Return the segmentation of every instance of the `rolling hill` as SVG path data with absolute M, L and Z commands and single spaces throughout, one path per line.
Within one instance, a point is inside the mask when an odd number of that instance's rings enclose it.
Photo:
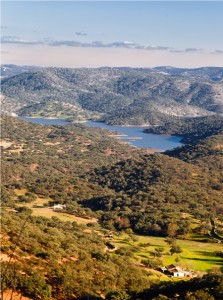
M 220 300 L 222 296 L 222 254 L 220 240 L 211 236 L 211 223 L 216 222 L 214 233 L 222 234 L 222 134 L 211 135 L 212 127 L 207 138 L 201 138 L 193 143 L 163 154 L 148 155 L 141 149 L 134 148 L 108 136 L 108 132 L 99 128 L 90 128 L 83 125 L 47 126 L 29 123 L 16 118 L 6 116 L 2 118 L 2 225 L 2 272 L 1 281 L 4 298 L 11 297 L 34 299 L 70 300 L 75 299 L 175 299 L 176 293 L 182 299 L 207 299 Z M 197 263 L 197 270 L 213 271 L 206 276 L 183 280 L 176 278 L 163 277 L 162 273 L 153 268 L 163 266 L 164 259 L 171 263 L 179 263 L 192 268 L 190 262 Z M 54 212 L 52 207 L 53 203 L 65 204 L 65 211 Z M 183 251 L 181 255 L 171 253 L 171 247 L 175 245 Z M 43 210 L 45 214 L 37 214 L 37 210 Z M 205 267 L 200 268 L 202 263 L 206 263 Z M 85 218 L 85 223 L 79 221 Z M 193 248 L 188 248 L 193 242 Z
M 100 120 L 110 124 L 160 124 L 175 117 L 193 117 L 210 115 L 223 112 L 223 97 L 222 68 L 179 69 L 173 68 L 162 67 L 151 69 L 113 68 L 84 69 L 46 68 L 30 71 L 2 79 L 2 108 L 3 112 L 29 116 L 58 117 L 65 117 L 75 121 L 80 121 L 84 119 Z

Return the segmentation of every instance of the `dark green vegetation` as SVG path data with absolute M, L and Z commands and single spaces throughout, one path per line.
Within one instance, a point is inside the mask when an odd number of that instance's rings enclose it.
M 167 69 L 158 69 L 104 68 L 92 69 L 45 68 L 19 74 L 2 80 L 2 87 L 3 101 L 2 110 L 8 113 L 15 113 L 28 116 L 62 117 L 77 121 L 85 119 L 100 120 L 110 124 L 162 124 L 177 117 L 191 117 L 202 116 L 223 112 L 222 100 L 222 84 L 223 72 L 222 68 L 178 69 L 171 68 Z
M 155 285 L 150 289 L 141 293 L 134 295 L 133 299 L 148 300 L 152 299 L 157 300 L 177 299 L 186 300 L 221 300 L 223 296 L 223 276 L 219 275 L 211 274 L 212 275 L 207 275 L 202 278 L 197 278 L 186 282 L 186 281 L 171 283 L 166 283 L 159 285 Z
M 113 138 L 109 137 L 105 130 L 97 128 L 88 128 L 82 125 L 60 126 L 53 126 L 49 127 L 33 124 L 9 117 L 4 117 L 2 121 L 2 140 L 9 143 L 7 147 L 2 149 L 2 181 L 9 189 L 18 188 L 28 188 L 30 192 L 40 194 L 61 202 L 65 202 L 70 204 L 70 209 L 76 205 L 78 200 L 80 200 L 102 194 L 102 188 L 97 185 L 89 184 L 79 176 L 94 168 L 111 164 L 120 160 L 128 158 L 132 156 L 139 156 L 140 151 L 127 145 L 124 147 L 122 143 Z
M 160 282 L 159 278 L 152 275 L 151 269 L 147 270 L 141 267 L 138 261 L 134 260 L 133 255 L 137 247 L 123 247 L 111 253 L 106 251 L 107 241 L 95 230 L 90 230 L 85 226 L 81 226 L 74 222 L 63 222 L 55 217 L 51 219 L 40 217 L 32 217 L 29 210 L 22 208 L 17 213 L 3 209 L 2 218 L 2 248 L 3 256 L 1 281 L 3 290 L 9 290 L 12 297 L 16 290 L 23 295 L 35 299 L 69 300 L 74 299 L 116 299 L 174 299 L 176 293 L 183 299 L 212 299 L 220 300 L 222 296 L 223 275 L 217 270 L 202 278 L 196 278 L 189 281 Z
M 78 299 L 173 299 L 177 293 L 180 299 L 211 299 L 222 300 L 222 254 L 220 240 L 223 235 L 222 218 L 223 205 L 222 192 L 222 172 L 223 168 L 222 151 L 223 139 L 221 133 L 200 139 L 195 143 L 170 151 L 164 155 L 158 154 L 149 155 L 142 151 L 123 144 L 107 135 L 105 130 L 78 125 L 60 126 L 43 126 L 29 123 L 10 117 L 2 117 L 2 210 L 2 249 L 3 253 L 2 272 L 2 282 L 3 290 L 8 289 L 10 293 L 18 292 L 33 299 L 71 300 Z M 202 278 L 195 278 L 190 280 L 166 282 L 171 279 L 150 268 L 173 263 L 185 263 L 191 259 L 195 270 L 208 271 L 213 267 L 212 273 Z M 42 217 L 32 214 L 36 208 L 31 206 L 39 199 L 43 200 L 38 204 L 49 212 L 54 210 L 45 207 L 57 203 L 67 204 L 63 212 L 58 212 L 56 217 Z M 89 219 L 89 223 L 79 224 L 73 221 L 62 221 L 63 214 Z M 91 217 L 98 218 L 99 222 L 91 222 Z M 109 238 L 111 229 L 114 237 Z M 143 232 L 144 236 L 134 234 Z
M 108 168 L 104 167 L 91 173 L 88 178 L 90 182 L 98 184 L 115 192 L 113 197 L 109 195 L 86 201 L 84 204 L 94 209 L 102 210 L 103 212 L 101 219 L 105 226 L 114 226 L 117 228 L 124 228 L 131 227 L 134 231 L 151 235 L 167 235 L 168 226 L 171 222 L 177 224 L 175 235 L 186 235 L 190 230 L 190 218 L 182 218 L 182 213 L 188 213 L 199 219 L 201 223 L 206 222 L 211 218 L 222 218 L 222 171 L 223 167 L 222 154 L 222 148 L 218 148 L 219 142 L 222 142 L 222 135 L 212 139 L 212 152 L 217 154 L 206 158 L 203 161 L 199 159 L 199 164 L 194 164 L 190 163 L 163 155 L 151 155 L 142 157 L 141 160 L 128 160 L 124 162 L 120 162 L 113 166 Z M 215 164 L 213 165 L 214 158 L 216 158 Z
M 105 242 L 100 235 L 91 231 L 85 233 L 86 227 L 80 226 L 73 222 L 61 222 L 58 218 L 54 217 L 50 219 L 39 217 L 29 217 L 30 212 L 26 210 L 22 210 L 16 214 L 12 212 L 3 211 L 2 225 L 3 237 L 3 253 L 11 254 L 12 260 L 10 264 L 4 262 L 2 266 L 2 282 L 3 290 L 8 289 L 20 290 L 25 295 L 31 297 L 31 299 L 80 299 L 89 297 L 101 299 L 101 297 L 112 291 L 120 290 L 139 291 L 149 286 L 151 281 L 146 271 L 142 270 L 139 266 L 135 265 L 127 255 L 109 255 L 106 251 L 106 247 Z M 16 244 L 16 251 L 13 251 Z M 25 219 L 27 220 L 23 228 Z
M 217 115 L 213 116 L 193 118 L 175 118 L 170 121 L 165 123 L 161 126 L 151 127 L 143 131 L 147 133 L 162 134 L 166 134 L 182 136 L 182 143 L 191 143 L 203 138 L 221 133 L 223 132 L 223 119 L 222 115 Z
M 185 145 L 172 150 L 169 150 L 164 153 L 167 155 L 178 158 L 184 161 L 192 163 L 197 165 L 204 166 L 210 170 L 213 168 L 213 171 L 220 171 L 219 175 L 221 176 L 221 172 L 222 150 L 223 149 L 222 138 L 223 134 L 221 133 L 208 137 L 204 139 L 200 139 L 194 143 Z M 215 172 L 217 177 L 218 172 Z

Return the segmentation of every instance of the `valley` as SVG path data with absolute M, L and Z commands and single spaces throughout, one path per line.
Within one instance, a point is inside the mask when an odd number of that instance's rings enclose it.
M 151 153 L 156 152 L 160 152 L 180 146 L 181 144 L 180 142 L 181 138 L 177 136 L 164 135 L 160 135 L 150 134 L 144 133 L 144 128 L 148 128 L 150 126 L 109 126 L 104 123 L 100 122 L 82 122 L 81 124 L 86 126 L 93 127 L 98 127 L 109 131 L 108 136 L 117 138 L 125 143 L 128 143 L 133 146 L 141 148 L 148 149 Z M 30 118 L 23 117 L 19 117 L 19 119 L 33 123 L 45 125 L 68 125 L 72 123 L 66 121 L 62 119 Z
M 208 298 L 221 299 L 222 274 L 223 262 L 222 257 L 223 221 L 222 217 L 223 123 L 221 112 L 221 102 L 222 68 L 205 68 L 189 70 L 175 69 L 131 69 L 127 68 L 77 69 L 51 68 L 29 69 L 17 69 L 13 77 L 13 69 L 2 79 L 3 114 L 1 118 L 2 218 L 2 274 L 3 300 L 11 294 L 30 299 L 68 300 L 79 299 L 174 299 L 176 292 L 182 300 L 189 300 L 188 295 L 199 293 L 202 288 Z M 29 123 L 25 117 L 17 118 L 8 115 L 19 114 L 33 118 Z M 174 265 L 175 273 L 164 268 Z M 157 125 L 144 128 L 144 124 Z

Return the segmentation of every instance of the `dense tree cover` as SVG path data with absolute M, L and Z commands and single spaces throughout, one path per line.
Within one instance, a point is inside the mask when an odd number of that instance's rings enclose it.
M 177 73 L 155 69 L 116 68 L 80 69 L 53 68 L 43 68 L 19 74 L 2 80 L 1 90 L 4 96 L 3 103 L 3 111 L 16 113 L 20 115 L 31 115 L 66 117 L 77 120 L 88 119 L 99 119 L 110 124 L 162 124 L 170 119 L 174 116 L 192 117 L 208 115 L 212 112 L 217 113 L 222 112 L 222 104 L 219 100 L 222 90 L 221 88 L 222 68 L 218 69 L 204 68 L 201 70 L 188 70 L 187 73 L 183 71 Z
M 221 190 L 222 189 L 223 167 L 223 134 L 217 134 L 219 135 L 212 136 L 198 141 L 192 144 L 187 145 L 171 150 L 165 152 L 167 155 L 178 158 L 184 161 L 198 165 L 201 168 L 206 172 L 208 170 L 210 178 L 213 178 L 213 184 L 213 188 Z
M 183 147 L 192 147 L 191 151 L 195 157 L 200 152 L 201 159 L 199 164 L 193 159 L 187 159 L 187 154 L 177 155 L 181 160 L 163 155 L 155 155 L 139 156 L 140 150 L 132 149 L 126 145 L 116 144 L 112 139 L 108 138 L 103 130 L 91 128 L 87 129 L 81 125 L 75 126 L 44 126 L 31 124 L 12 118 L 6 118 L 2 126 L 2 138 L 15 144 L 3 150 L 2 168 L 3 172 L 3 183 L 5 187 L 3 201 L 8 199 L 7 193 L 12 193 L 13 189 L 25 187 L 31 193 L 46 196 L 58 202 L 67 204 L 67 209 L 70 213 L 85 214 L 85 210 L 89 208 L 100 216 L 102 224 L 108 228 L 114 228 L 121 229 L 130 227 L 136 231 L 144 234 L 163 235 L 168 235 L 168 227 L 170 223 L 178 223 L 177 235 L 185 235 L 188 231 L 190 222 L 187 218 L 182 220 L 182 211 L 197 216 L 200 220 L 208 222 L 211 216 L 221 217 L 222 178 L 221 173 L 222 168 L 221 149 L 221 136 L 210 138 L 196 145 Z M 129 159 L 112 165 L 116 160 L 134 155 L 134 159 Z M 17 199 L 21 202 L 29 202 L 28 196 Z M 85 174 L 96 167 L 95 171 Z M 187 162 L 182 161 L 182 155 Z
M 79 177 L 79 176 L 96 167 L 107 165 L 119 160 L 128 158 L 132 156 L 139 156 L 140 151 L 122 143 L 108 136 L 107 132 L 103 129 L 91 128 L 82 125 L 60 126 L 43 126 L 22 121 L 15 118 L 3 117 L 2 124 L 2 140 L 8 144 L 7 148 L 2 147 L 2 182 L 8 190 L 12 189 L 25 187 L 31 192 L 50 197 L 55 200 L 70 203 L 71 207 L 78 200 L 100 195 L 102 194 L 102 188 L 97 185 L 89 184 Z
M 113 246 L 92 228 L 69 222 L 63 222 L 56 218 L 34 217 L 25 205 L 34 199 L 36 194 L 48 196 L 57 202 L 66 203 L 68 212 L 76 213 L 87 208 L 88 214 L 96 211 L 103 226 L 108 229 L 126 230 L 132 232 L 130 228 L 145 234 L 168 236 L 171 253 L 180 253 L 181 249 L 175 241 L 175 237 L 184 236 L 191 230 L 190 221 L 194 215 L 200 222 L 200 230 L 210 231 L 214 219 L 220 219 L 222 212 L 222 179 L 218 172 L 222 169 L 221 150 L 222 141 L 220 134 L 172 153 L 180 159 L 166 155 L 143 155 L 142 150 L 138 150 L 122 144 L 108 137 L 104 130 L 87 128 L 81 125 L 69 126 L 44 126 L 23 122 L 13 118 L 3 117 L 2 128 L 2 139 L 5 143 L 2 153 L 3 186 L 2 191 L 3 208 L 2 221 L 2 251 L 5 256 L 2 265 L 2 282 L 3 290 L 8 289 L 15 290 L 34 299 L 56 299 L 60 300 L 79 299 L 163 299 L 173 299 L 176 293 L 183 299 L 212 299 L 220 300 L 222 296 L 222 275 L 194 279 L 188 282 L 154 284 L 154 279 L 139 264 L 134 258 L 134 247 L 120 247 L 111 253 L 105 250 Z M 27 188 L 26 194 L 17 198 L 25 207 L 18 207 L 15 201 L 14 188 Z M 149 266 L 156 263 L 162 255 L 162 250 L 158 248 L 153 251 L 154 260 L 147 262 Z M 209 156 L 213 162 L 218 157 L 218 164 L 208 163 Z M 10 263 L 6 262 L 11 258 Z
M 6 261 L 2 263 L 2 272 L 1 281 L 3 291 L 10 288 L 14 291 L 20 291 L 23 295 L 28 296 L 32 299 L 54 299 L 67 300 L 76 298 L 81 299 L 100 299 L 104 296 L 108 299 L 174 299 L 177 293 L 181 299 L 207 299 L 220 300 L 222 296 L 222 289 L 223 279 L 222 275 L 211 274 L 201 278 L 196 278 L 189 281 L 174 282 L 164 282 L 154 285 L 153 279 L 130 259 L 128 251 L 117 251 L 111 254 L 105 251 L 105 241 L 96 233 L 85 233 L 83 226 L 68 222 L 62 222 L 56 217 L 49 219 L 41 217 L 29 217 L 29 211 L 23 211 L 16 213 L 3 210 L 2 221 L 2 252 L 10 257 L 13 253 L 10 263 Z M 23 229 L 24 219 L 26 222 Z
M 207 170 L 181 161 L 174 158 L 171 159 L 162 155 L 152 155 L 142 157 L 141 161 L 128 160 L 117 164 L 109 168 L 104 167 L 95 171 L 89 176 L 89 180 L 102 186 L 111 189 L 116 192 L 115 196 L 106 196 L 96 198 L 84 203 L 84 205 L 89 205 L 92 209 L 103 210 L 102 223 L 106 226 L 114 226 L 118 228 L 132 227 L 135 231 L 147 234 L 164 235 L 168 234 L 168 223 L 178 223 L 177 235 L 183 235 L 187 233 L 189 229 L 189 221 L 186 219 L 182 219 L 182 212 L 186 212 L 195 216 L 208 222 L 211 216 L 220 216 L 222 203 L 222 178 L 220 175 L 219 170 L 212 165 L 212 169 L 211 173 Z
M 67 300 L 76 298 L 81 299 L 85 297 L 96 297 L 100 298 L 110 292 L 125 290 L 132 291 L 141 291 L 145 288 L 149 287 L 152 281 L 144 270 L 135 264 L 129 257 L 124 254 L 109 254 L 106 250 L 105 240 L 98 234 L 93 232 L 84 232 L 85 227 L 78 225 L 74 222 L 63 222 L 55 217 L 51 219 L 40 217 L 31 217 L 26 209 L 16 213 L 3 210 L 2 219 L 2 231 L 3 235 L 2 244 L 2 252 L 8 255 L 8 259 L 12 253 L 12 259 L 9 264 L 6 260 L 2 265 L 2 275 L 1 277 L 3 290 L 8 289 L 20 290 L 23 295 L 29 296 L 33 299 L 61 299 Z
M 223 296 L 223 274 L 208 274 L 201 278 L 195 278 L 188 281 L 172 282 L 166 282 L 152 286 L 150 289 L 146 290 L 141 293 L 136 294 L 129 299 L 136 299 L 141 300 L 145 299 L 152 300 L 178 299 L 187 300 L 221 300 Z
M 222 197 L 223 185 L 223 134 L 219 134 L 198 141 L 192 144 L 186 145 L 166 152 L 167 155 L 178 158 L 182 160 L 193 164 L 198 166 L 202 173 L 207 173 L 210 179 L 211 184 L 212 188 L 220 192 L 219 197 L 219 201 L 215 205 L 215 209 L 217 213 L 219 220 L 222 220 L 222 216 L 223 208 L 222 204 L 223 195 Z M 218 236 L 217 232 L 221 237 L 223 232 L 221 228 L 215 229 L 213 227 L 212 234 L 214 236 Z M 200 229 L 201 233 L 204 229 L 207 232 L 205 228 L 208 224 L 201 224 Z M 214 226 L 214 222 L 212 225 Z
M 173 118 L 169 121 L 161 125 L 163 126 L 151 127 L 143 131 L 147 133 L 164 134 L 168 134 L 182 136 L 182 142 L 188 144 L 207 137 L 210 136 L 222 133 L 223 131 L 223 117 L 220 115 L 213 116 L 204 117 L 190 118 Z
M 135 231 L 146 234 L 161 235 L 166 235 L 168 231 L 168 224 L 173 223 L 177 223 L 178 228 L 177 232 L 179 236 L 187 233 L 189 229 L 189 220 L 182 218 L 182 212 L 186 212 L 195 216 L 201 220 L 205 219 L 208 223 L 211 216 L 220 216 L 221 212 L 220 208 L 222 204 L 222 193 L 220 187 L 222 187 L 222 180 L 218 173 L 213 170 L 210 177 L 209 170 L 205 170 L 197 166 L 186 163 L 178 159 L 156 154 L 156 155 L 143 156 L 140 160 L 128 160 L 124 162 L 120 162 L 109 168 L 104 167 L 96 170 L 87 177 L 89 181 L 110 189 L 115 192 L 115 196 L 107 195 L 86 201 L 82 204 L 90 207 L 90 208 L 103 211 L 101 219 L 104 226 L 114 226 L 118 228 L 132 227 Z M 218 190 L 215 186 L 219 186 Z
M 125 247 L 120 247 L 117 251 L 110 253 L 106 251 L 107 241 L 96 232 L 86 230 L 86 225 L 79 225 L 75 222 L 63 222 L 56 218 L 32 217 L 29 210 L 22 209 L 16 213 L 3 209 L 2 218 L 2 252 L 7 258 L 2 263 L 1 283 L 3 292 L 7 290 L 18 291 L 23 295 L 35 299 L 63 300 L 80 299 L 131 299 L 174 299 L 177 293 L 182 300 L 195 299 L 201 300 L 206 299 L 220 300 L 222 296 L 223 277 L 220 273 L 207 275 L 202 278 L 196 278 L 188 281 L 162 282 L 154 281 L 150 274 L 141 268 L 138 262 L 133 259 L 131 250 Z M 156 249 L 158 257 L 162 256 L 162 249 Z M 175 251 L 180 252 L 179 248 Z

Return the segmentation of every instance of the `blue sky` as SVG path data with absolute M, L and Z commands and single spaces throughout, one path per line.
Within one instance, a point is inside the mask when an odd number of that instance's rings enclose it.
M 73 1 L 2 1 L 2 8 L 1 35 L 2 41 L 2 60 L 8 63 L 22 62 L 24 64 L 38 64 L 42 65 L 47 63 L 47 57 L 41 60 L 38 54 L 45 53 L 48 57 L 49 65 L 55 65 L 64 64 L 69 67 L 69 61 L 66 62 L 64 55 L 70 60 L 70 66 L 91 66 L 112 65 L 116 66 L 122 62 L 122 56 L 124 65 L 135 66 L 151 66 L 160 65 L 160 61 L 167 65 L 172 64 L 185 66 L 202 65 L 223 65 L 223 35 L 222 31 L 223 25 L 223 1 L 201 1 L 195 2 L 189 1 L 185 2 L 179 1 L 172 2 L 168 1 L 123 1 L 98 1 L 83 2 Z M 58 57 L 54 64 L 53 56 Z M 92 55 L 92 63 L 88 57 Z M 24 51 L 24 57 L 21 56 Z M 108 61 L 106 64 L 106 56 Z

